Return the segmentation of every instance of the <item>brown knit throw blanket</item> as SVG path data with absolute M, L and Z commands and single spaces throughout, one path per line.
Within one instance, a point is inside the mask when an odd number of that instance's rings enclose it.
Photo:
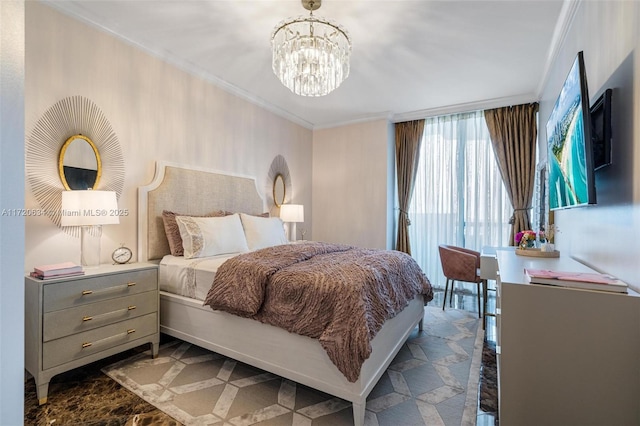
M 361 366 L 371 353 L 371 341 L 387 319 L 394 317 L 418 294 L 423 294 L 425 304 L 434 297 L 431 284 L 413 258 L 405 253 L 394 251 L 356 248 L 350 246 L 313 242 L 281 245 L 239 255 L 228 260 L 219 268 L 204 303 L 213 309 L 225 311 L 286 329 L 291 332 L 318 339 L 332 361 L 351 383 L 359 378 Z

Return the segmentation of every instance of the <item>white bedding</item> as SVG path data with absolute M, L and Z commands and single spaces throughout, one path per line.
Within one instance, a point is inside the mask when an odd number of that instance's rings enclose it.
M 176 256 L 168 255 L 164 256 L 160 263 L 159 272 L 159 282 L 160 290 L 192 298 L 203 301 L 205 298 L 213 282 L 217 270 L 223 262 L 238 254 L 236 253 L 201 258 L 187 259 L 182 256 Z

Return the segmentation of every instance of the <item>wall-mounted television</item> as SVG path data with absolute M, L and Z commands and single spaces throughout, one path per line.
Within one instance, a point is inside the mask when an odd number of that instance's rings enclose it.
M 548 152 L 549 182 L 548 188 L 549 202 L 549 208 L 553 210 L 595 204 L 596 200 L 592 139 L 591 134 L 592 130 L 586 74 L 583 56 L 583 52 L 579 52 L 563 84 L 559 95 L 546 125 Z
M 598 170 L 606 166 L 611 164 L 612 127 L 611 121 L 612 97 L 612 89 L 606 89 L 602 94 L 593 104 L 590 109 L 592 128 L 593 158 L 594 169 Z

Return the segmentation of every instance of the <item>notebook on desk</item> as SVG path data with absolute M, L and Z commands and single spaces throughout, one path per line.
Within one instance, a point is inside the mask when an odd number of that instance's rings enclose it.
M 578 272 L 559 271 L 540 269 L 525 268 L 525 273 L 526 281 L 533 284 L 543 284 L 574 288 L 622 293 L 627 293 L 627 284 L 620 280 L 607 274 Z

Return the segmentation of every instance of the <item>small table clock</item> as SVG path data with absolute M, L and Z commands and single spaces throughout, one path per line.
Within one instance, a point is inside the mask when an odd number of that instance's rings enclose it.
M 123 243 L 122 245 L 114 250 L 112 254 L 112 258 L 115 263 L 120 264 L 124 264 L 129 262 L 132 258 L 132 251 L 127 246 L 126 248 Z

